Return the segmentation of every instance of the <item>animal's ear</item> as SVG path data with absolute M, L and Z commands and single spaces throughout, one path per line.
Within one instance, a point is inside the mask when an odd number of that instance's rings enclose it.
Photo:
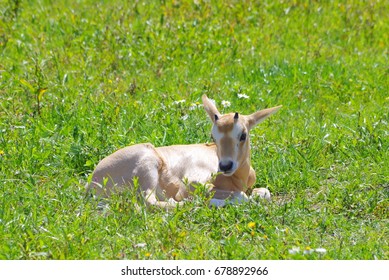
M 254 113 L 248 116 L 247 115 L 248 120 L 248 124 L 249 128 L 250 129 L 256 125 L 260 123 L 268 117 L 273 114 L 277 112 L 282 106 L 279 106 L 271 108 L 261 110 Z
M 214 103 L 208 99 L 206 95 L 203 95 L 202 98 L 203 103 L 205 111 L 206 111 L 209 116 L 209 117 L 214 124 L 219 118 L 220 116 L 220 114 Z

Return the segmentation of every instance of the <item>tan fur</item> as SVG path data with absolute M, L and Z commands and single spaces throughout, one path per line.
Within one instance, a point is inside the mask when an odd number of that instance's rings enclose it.
M 216 125 L 217 129 L 222 133 L 226 133 L 232 131 L 234 124 L 234 114 L 230 114 L 232 113 L 225 115 L 225 117 L 218 120 L 215 125 Z
M 254 185 L 256 176 L 254 170 L 250 164 L 250 147 L 248 131 L 255 125 L 278 110 L 280 106 L 260 111 L 248 116 L 240 115 L 238 119 L 234 119 L 234 114 L 221 115 L 214 104 L 204 95 L 203 100 L 204 107 L 214 125 L 212 131 L 217 144 L 176 145 L 156 148 L 150 143 L 133 145 L 119 150 L 100 161 L 93 173 L 91 182 L 88 186 L 88 191 L 94 191 L 97 196 L 104 197 L 110 196 L 112 192 L 120 191 L 124 188 L 133 186 L 134 178 L 137 178 L 141 192 L 145 197 L 148 204 L 164 207 L 172 207 L 189 197 L 192 186 L 198 183 L 203 184 L 208 184 L 215 200 L 222 200 L 246 197 L 244 193 Z M 219 165 L 222 161 L 233 162 L 230 174 L 218 172 Z M 270 193 L 266 190 L 258 190 L 254 192 L 264 197 L 270 198 Z M 247 133 L 247 138 L 244 142 L 238 139 L 242 132 Z

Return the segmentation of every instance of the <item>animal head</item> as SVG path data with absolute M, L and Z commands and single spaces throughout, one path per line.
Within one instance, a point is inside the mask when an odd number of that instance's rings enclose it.
M 233 175 L 237 169 L 249 159 L 250 155 L 249 131 L 255 126 L 280 109 L 281 106 L 261 110 L 249 115 L 242 115 L 238 113 L 231 113 L 223 115 L 219 112 L 215 104 L 208 99 L 206 95 L 202 96 L 203 105 L 213 124 L 212 131 L 212 136 L 217 147 L 217 153 L 219 160 L 219 172 L 222 172 L 224 175 L 229 176 Z

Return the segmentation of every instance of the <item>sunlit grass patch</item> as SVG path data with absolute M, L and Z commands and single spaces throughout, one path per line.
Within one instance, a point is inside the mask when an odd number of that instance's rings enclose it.
M 388 1 L 352 2 L 278 1 L 148 1 L 84 1 L 35 1 L 10 1 L 0 4 L 0 259 L 389 259 L 389 190 L 388 135 L 389 109 L 387 74 L 388 18 Z M 268 187 L 272 194 L 272 202 L 254 200 L 237 206 L 229 205 L 220 209 L 208 207 L 209 197 L 204 196 L 200 186 L 195 192 L 196 198 L 181 207 L 168 211 L 145 207 L 132 190 L 113 196 L 104 210 L 99 210 L 99 202 L 85 195 L 85 184 L 98 161 L 123 146 L 149 141 L 156 146 L 210 142 L 210 125 L 201 106 L 201 95 L 205 93 L 217 102 L 222 111 L 245 114 L 270 106 L 283 105 L 282 110 L 251 132 L 252 164 L 257 173 L 256 187 Z

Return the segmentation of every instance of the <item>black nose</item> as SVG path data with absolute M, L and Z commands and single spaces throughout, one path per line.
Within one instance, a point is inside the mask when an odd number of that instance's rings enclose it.
M 227 163 L 221 162 L 219 162 L 219 167 L 220 171 L 226 172 L 232 169 L 233 163 L 232 161 L 228 161 Z

